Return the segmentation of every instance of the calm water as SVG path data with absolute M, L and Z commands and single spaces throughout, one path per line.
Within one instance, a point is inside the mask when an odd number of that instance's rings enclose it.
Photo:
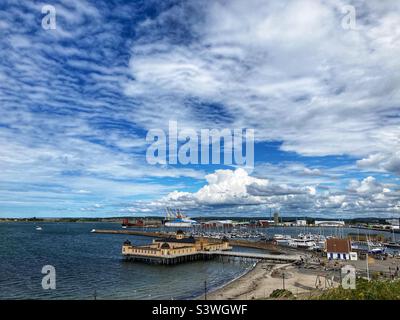
M 122 261 L 121 252 L 122 242 L 128 238 L 135 244 L 143 245 L 151 241 L 150 237 L 96 234 L 90 233 L 90 229 L 120 229 L 120 225 L 108 223 L 41 223 L 43 231 L 36 231 L 34 223 L 0 223 L 0 299 L 94 299 L 95 292 L 98 299 L 188 299 L 201 295 L 204 290 L 204 280 L 209 290 L 232 280 L 249 270 L 255 262 L 251 260 L 227 259 L 217 259 L 204 262 L 200 261 L 172 266 L 147 265 L 142 263 Z M 307 230 L 303 228 L 267 228 L 262 230 L 271 236 L 276 233 L 296 235 L 300 232 L 321 233 L 325 235 L 338 235 L 338 228 L 311 228 Z M 44 265 L 53 265 L 56 269 L 57 290 L 43 290 L 41 286 L 42 275 L 41 270 Z M 356 233 L 358 229 L 342 228 L 341 234 Z M 390 237 L 390 233 L 360 230 L 360 233 L 380 233 Z M 242 251 L 258 251 L 255 249 L 233 248 Z
M 203 293 L 205 279 L 209 289 L 220 286 L 244 273 L 253 265 L 254 261 L 247 261 L 219 259 L 204 262 L 200 261 L 172 266 L 162 266 L 123 261 L 120 254 L 122 242 L 128 238 L 135 244 L 145 244 L 152 240 L 148 237 L 94 234 L 90 233 L 91 228 L 106 229 L 120 229 L 120 225 L 104 223 L 41 223 L 42 231 L 35 231 L 36 224 L 28 223 L 0 223 L 0 299 L 94 299 L 95 292 L 98 299 L 185 299 L 195 297 Z M 41 270 L 44 265 L 53 265 L 56 269 L 56 290 L 43 290 L 41 286 L 42 275 Z

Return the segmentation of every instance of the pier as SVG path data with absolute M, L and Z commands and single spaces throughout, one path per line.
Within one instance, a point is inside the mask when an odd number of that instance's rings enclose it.
M 230 257 L 242 259 L 250 259 L 265 260 L 277 263 L 292 263 L 301 260 L 300 255 L 276 254 L 267 253 L 237 252 L 233 251 L 226 236 L 221 240 L 211 238 L 201 237 L 186 236 L 182 230 L 178 230 L 174 237 L 170 234 L 156 233 L 156 237 L 153 235 L 153 239 L 151 243 L 144 245 L 136 245 L 127 239 L 123 244 L 122 249 L 122 256 L 128 261 L 139 261 L 149 263 L 164 264 L 168 265 L 198 260 L 208 260 L 217 257 Z M 137 236 L 137 231 L 123 230 L 122 234 L 132 234 L 133 231 Z M 157 236 L 164 236 L 162 239 Z M 106 231 L 99 231 L 104 233 Z
M 137 261 L 149 263 L 170 265 L 180 263 L 199 260 L 209 260 L 218 257 L 231 257 L 247 259 L 254 259 L 274 262 L 277 263 L 291 263 L 296 262 L 301 260 L 301 257 L 298 255 L 278 255 L 274 254 L 254 253 L 241 252 L 227 251 L 201 251 L 196 253 L 175 255 L 161 256 L 148 256 L 129 254 L 125 254 L 123 255 L 127 261 Z
M 301 256 L 299 255 L 272 254 L 258 253 L 241 252 L 229 251 L 215 251 L 211 252 L 205 252 L 204 254 L 212 255 L 217 256 L 225 256 L 232 257 L 247 258 L 263 260 L 271 261 L 279 263 L 291 263 L 296 262 L 301 260 Z
M 143 236 L 155 238 L 163 238 L 171 234 L 164 232 L 145 231 L 133 230 L 117 230 L 99 229 L 95 229 L 92 233 L 103 234 L 115 234 L 130 235 Z M 232 246 L 252 248 L 261 249 L 267 250 L 279 253 L 280 251 L 277 246 L 269 242 L 251 241 L 239 239 L 229 239 L 229 245 Z M 198 236 L 194 238 L 199 238 Z M 209 239 L 211 238 L 206 238 Z

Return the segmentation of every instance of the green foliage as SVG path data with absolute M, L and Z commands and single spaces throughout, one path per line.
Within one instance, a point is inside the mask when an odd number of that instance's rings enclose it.
M 357 279 L 356 285 L 356 289 L 344 289 L 340 287 L 324 291 L 321 295 L 315 297 L 315 299 L 322 300 L 400 300 L 400 280 L 393 281 L 383 280 L 373 280 L 369 282 L 364 279 Z
M 284 289 L 276 289 L 270 294 L 270 298 L 289 298 L 293 297 L 293 293 L 291 291 Z

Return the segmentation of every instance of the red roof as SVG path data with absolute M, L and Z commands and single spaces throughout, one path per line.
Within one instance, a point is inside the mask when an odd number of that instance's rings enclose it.
M 351 243 L 349 239 L 340 239 L 332 238 L 326 240 L 326 248 L 327 252 L 338 253 L 347 253 L 351 252 Z

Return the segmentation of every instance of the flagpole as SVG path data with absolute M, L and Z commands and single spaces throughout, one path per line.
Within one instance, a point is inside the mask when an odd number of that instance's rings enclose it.
M 368 234 L 367 235 L 367 244 L 368 248 L 367 246 L 366 260 L 367 276 L 367 280 L 370 281 L 369 268 L 369 258 L 368 254 L 370 249 L 370 244 Z

